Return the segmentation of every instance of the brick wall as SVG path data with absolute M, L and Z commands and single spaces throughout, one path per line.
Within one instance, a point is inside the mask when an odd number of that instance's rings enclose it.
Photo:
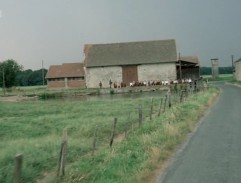
M 69 88 L 84 88 L 85 86 L 85 81 L 83 80 L 69 80 L 67 83 Z
M 85 81 L 83 80 L 68 80 L 67 82 L 65 81 L 48 81 L 48 88 L 84 88 L 85 86 Z M 66 84 L 68 86 L 65 86 L 65 82 Z
M 65 82 L 63 81 L 48 81 L 48 87 L 51 88 L 61 88 L 65 87 Z

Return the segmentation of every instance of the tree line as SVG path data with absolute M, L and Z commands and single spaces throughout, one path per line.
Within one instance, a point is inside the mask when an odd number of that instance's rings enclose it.
M 35 70 L 34 71 L 30 69 L 26 70 L 24 70 L 23 66 L 19 64 L 14 60 L 12 59 L 8 59 L 8 60 L 1 62 L 0 63 L 0 87 L 4 87 L 9 88 L 13 86 L 28 86 L 43 85 L 43 76 L 44 78 L 44 85 L 48 84 L 47 83 L 45 76 L 47 72 L 47 69 L 43 69 Z
M 232 74 L 233 72 L 233 67 L 219 67 L 219 74 Z M 212 68 L 210 67 L 201 67 L 200 70 L 200 75 L 212 75 Z

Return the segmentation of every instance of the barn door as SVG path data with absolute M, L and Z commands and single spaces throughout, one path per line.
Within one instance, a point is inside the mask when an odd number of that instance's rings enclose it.
M 125 83 L 128 87 L 130 83 L 134 81 L 138 81 L 138 79 L 137 66 L 135 65 L 131 65 L 133 66 L 122 66 L 122 75 L 123 83 Z

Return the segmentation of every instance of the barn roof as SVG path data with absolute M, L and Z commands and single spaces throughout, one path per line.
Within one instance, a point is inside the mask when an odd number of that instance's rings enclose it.
M 191 63 L 196 64 L 200 65 L 199 64 L 199 60 L 198 56 L 181 56 L 180 59 L 182 61 Z
M 61 65 L 54 65 L 50 66 L 50 67 L 47 73 L 46 78 L 47 79 L 54 78 L 58 78 L 75 77 L 80 77 L 84 76 L 84 72 L 83 63 L 65 63 Z
M 86 56 L 85 61 L 86 67 L 110 66 L 123 65 L 128 65 L 149 64 L 153 63 L 172 62 L 176 62 L 177 60 L 176 44 L 174 38 L 169 40 L 146 41 L 140 42 L 129 42 L 123 43 L 101 44 L 91 44 L 85 45 L 84 51 Z
M 237 62 L 241 62 L 241 58 L 239 58 L 239 59 L 234 62 L 236 63 Z

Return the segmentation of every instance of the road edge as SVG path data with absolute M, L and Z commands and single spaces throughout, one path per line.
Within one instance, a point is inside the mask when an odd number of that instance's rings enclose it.
M 209 107 L 208 107 L 191 132 L 188 134 L 183 143 L 182 143 L 178 146 L 177 146 L 175 151 L 170 157 L 163 165 L 159 175 L 155 180 L 151 182 L 154 183 L 161 183 L 164 181 L 169 169 L 170 169 L 171 165 L 172 165 L 176 162 L 178 158 L 181 154 L 187 147 L 192 139 L 203 122 L 205 117 L 207 116 L 215 105 L 217 105 L 218 101 L 220 100 L 220 96 L 221 96 L 223 92 L 221 88 L 218 89 L 220 90 L 219 94 L 212 99 L 213 101 Z

